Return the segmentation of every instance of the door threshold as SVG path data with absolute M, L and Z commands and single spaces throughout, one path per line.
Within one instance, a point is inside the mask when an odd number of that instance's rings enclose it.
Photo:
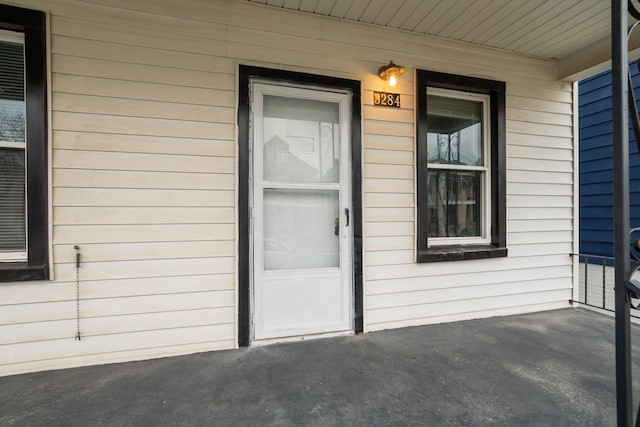
M 354 335 L 353 329 L 346 331 L 332 332 L 326 333 L 322 333 L 300 336 L 285 337 L 277 338 L 271 338 L 259 340 L 255 340 L 251 342 L 251 347 L 259 347 L 279 343 L 285 343 L 305 341 L 325 338 L 329 338 L 345 336 L 350 336 Z

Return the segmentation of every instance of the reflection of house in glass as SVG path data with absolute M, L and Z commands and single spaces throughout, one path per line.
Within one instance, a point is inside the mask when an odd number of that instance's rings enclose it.
M 292 153 L 287 143 L 280 136 L 276 135 L 264 144 L 264 163 L 265 179 L 273 173 L 277 175 L 277 179 L 273 180 L 284 181 L 303 181 L 305 182 L 317 180 L 319 172 L 318 168 L 314 167 L 308 162 L 302 160 L 300 156 Z
M 277 96 L 265 95 L 264 100 L 264 146 L 263 150 L 264 162 L 264 181 L 317 182 L 339 182 L 339 166 L 340 138 L 338 121 L 338 104 L 305 99 L 285 98 Z
M 334 142 L 333 133 L 335 124 L 316 124 L 324 129 L 318 130 L 319 138 L 315 135 L 311 136 L 286 136 L 286 141 L 278 135 L 274 136 L 264 144 L 264 180 L 303 182 L 338 182 L 339 178 L 338 148 Z

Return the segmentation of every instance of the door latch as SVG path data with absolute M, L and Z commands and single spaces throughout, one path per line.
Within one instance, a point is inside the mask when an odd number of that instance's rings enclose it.
M 350 223 L 350 212 L 348 208 L 344 208 L 345 218 L 345 226 L 348 227 Z M 335 218 L 334 227 L 334 234 L 339 237 L 339 215 Z

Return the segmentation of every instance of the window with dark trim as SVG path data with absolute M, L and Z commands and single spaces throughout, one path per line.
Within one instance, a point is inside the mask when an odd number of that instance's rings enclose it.
M 0 5 L 0 282 L 48 279 L 47 177 L 47 101 L 45 16 L 43 12 L 4 5 Z
M 506 239 L 506 211 L 505 82 L 503 82 L 422 70 L 417 71 L 417 262 L 431 262 L 489 258 L 507 256 Z

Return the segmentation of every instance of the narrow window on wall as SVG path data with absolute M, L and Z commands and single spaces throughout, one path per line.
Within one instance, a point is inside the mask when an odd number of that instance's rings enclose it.
M 418 210 L 417 233 L 418 262 L 427 262 L 460 260 L 507 256 L 505 214 L 506 209 L 505 122 L 505 86 L 502 82 L 417 70 L 417 174 Z
M 427 150 L 428 236 L 432 245 L 444 245 L 470 243 L 488 243 L 490 206 L 487 202 L 490 185 L 488 149 L 487 145 L 488 115 L 488 96 L 436 89 L 427 89 Z
M 24 56 L 24 34 L 1 31 L 0 36 L 0 261 L 27 261 L 27 220 L 26 197 L 26 118 Z
M 45 41 L 45 16 L 43 12 L 4 5 L 0 5 L 0 282 L 27 280 L 42 280 L 48 278 L 47 171 L 47 93 Z

